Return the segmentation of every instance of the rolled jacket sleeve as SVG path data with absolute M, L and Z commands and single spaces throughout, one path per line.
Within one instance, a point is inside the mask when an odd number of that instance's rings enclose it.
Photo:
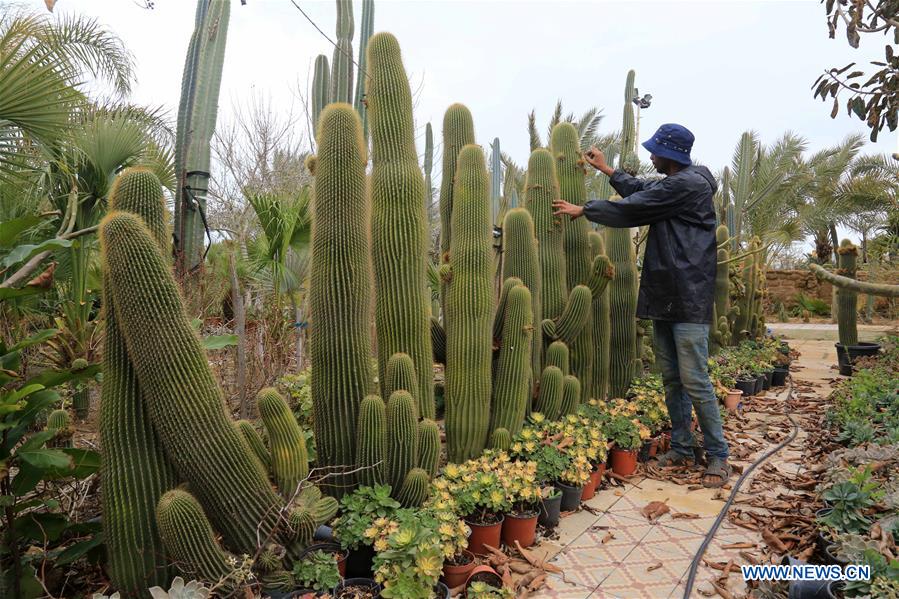
M 657 181 L 647 181 L 635 178 L 617 169 L 610 179 L 611 186 L 624 198 L 618 201 L 598 200 L 587 202 L 584 206 L 584 215 L 589 220 L 609 227 L 622 228 L 649 225 L 672 218 L 680 211 L 686 198 L 696 191 L 681 177 L 676 174 Z

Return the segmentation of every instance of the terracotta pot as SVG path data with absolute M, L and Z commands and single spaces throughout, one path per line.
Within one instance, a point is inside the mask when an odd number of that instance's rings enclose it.
M 492 567 L 485 565 L 478 565 L 473 569 L 465 583 L 465 589 L 467 593 L 468 588 L 473 582 L 480 581 L 484 582 L 496 588 L 501 588 L 503 584 L 502 578 Z
M 602 482 L 606 469 L 606 464 L 601 462 L 591 474 L 591 482 L 593 483 L 594 491 L 599 491 L 601 486 Z
M 516 540 L 520 543 L 522 547 L 528 547 L 534 544 L 536 539 L 537 513 L 530 515 L 526 515 L 506 514 L 502 526 L 502 532 L 501 537 L 504 544 L 510 547 L 515 547 Z
M 591 473 L 590 480 L 587 484 L 585 484 L 582 490 L 580 500 L 582 501 L 586 501 L 593 498 L 595 495 L 596 485 L 593 479 L 593 473 Z
M 743 393 L 743 391 L 738 389 L 734 390 L 729 390 L 725 399 L 725 408 L 732 412 L 736 412 L 740 404 Z
M 485 525 L 476 524 L 466 519 L 466 522 L 471 529 L 468 546 L 469 551 L 476 555 L 485 555 L 488 553 L 484 546 L 486 544 L 495 548 L 499 548 L 503 523 L 502 516 L 499 521 L 493 524 Z
M 443 574 L 441 578 L 446 585 L 450 588 L 455 588 L 465 583 L 472 571 L 477 565 L 473 554 L 469 551 L 463 550 L 462 554 L 471 560 L 466 564 L 460 565 L 453 565 L 445 562 L 443 569 Z
M 623 476 L 629 476 L 635 472 L 637 463 L 637 450 L 625 450 L 616 448 L 612 450 L 611 454 L 612 466 L 612 471 L 617 474 Z
M 670 448 L 671 437 L 670 432 L 664 432 L 660 434 L 660 437 L 658 451 L 663 453 L 667 452 Z

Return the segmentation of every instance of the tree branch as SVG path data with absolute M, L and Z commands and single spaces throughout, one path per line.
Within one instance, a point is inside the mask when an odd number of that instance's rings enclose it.
M 835 286 L 842 289 L 847 289 L 861 293 L 892 298 L 899 297 L 899 285 L 877 284 L 858 281 L 854 279 L 836 274 L 829 271 L 817 264 L 808 264 L 811 271 L 820 279 L 830 283 Z

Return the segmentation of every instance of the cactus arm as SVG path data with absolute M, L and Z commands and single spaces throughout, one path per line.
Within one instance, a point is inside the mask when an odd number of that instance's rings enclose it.
M 839 275 L 829 271 L 817 264 L 810 264 L 809 268 L 818 278 L 827 282 L 839 288 L 844 288 L 853 290 L 859 293 L 869 294 L 880 297 L 894 298 L 899 297 L 899 285 L 880 284 L 860 281 L 844 276 Z
M 319 121 L 321 113 L 330 102 L 330 75 L 329 62 L 327 56 L 323 55 L 319 55 L 316 59 L 314 66 L 312 89 L 312 106 L 313 136 L 317 135 Z
M 359 412 L 357 453 L 356 462 L 357 467 L 361 468 L 359 475 L 359 482 L 364 485 L 373 486 L 385 483 L 385 458 L 387 451 L 386 407 L 382 399 L 376 395 L 368 395 L 361 404 Z
M 337 102 L 348 103 L 353 102 L 353 62 L 352 41 L 354 30 L 354 24 L 352 0 L 336 0 L 337 6 L 337 17 L 336 32 L 337 42 L 334 49 L 332 59 L 332 68 L 330 96 L 331 102 Z
M 557 420 L 561 414 L 562 401 L 564 381 L 564 376 L 561 370 L 557 367 L 549 365 L 545 368 L 541 376 L 538 396 L 536 401 L 535 410 L 542 413 L 550 420 Z
M 366 84 L 364 79 L 367 74 L 367 48 L 368 42 L 373 32 L 374 12 L 374 0 L 362 0 L 362 7 L 358 61 L 359 72 L 354 97 L 354 107 L 361 119 L 364 139 L 367 146 L 369 136 L 367 112 L 364 101 Z
M 491 430 L 505 429 L 509 434 L 517 434 L 522 428 L 529 396 L 531 375 L 530 369 L 533 322 L 530 291 L 519 283 L 508 294 L 504 314 L 505 322 L 493 386 L 493 404 L 491 412 Z M 509 278 L 506 282 L 518 280 Z
M 416 409 L 413 398 L 407 391 L 401 390 L 394 392 L 388 400 L 386 414 L 387 438 L 387 446 L 385 470 L 388 483 L 392 486 L 394 498 L 399 493 L 408 473 L 418 465 L 418 439 L 419 433 L 417 424 Z
M 308 475 L 309 471 L 307 451 L 304 438 L 295 418 L 281 395 L 274 388 L 264 388 L 257 393 L 256 405 L 268 435 L 271 457 L 271 469 L 280 492 L 287 500 L 293 496 L 298 486 Z
M 418 435 L 418 448 L 419 452 L 418 461 L 419 466 L 427 472 L 431 478 L 436 475 L 439 464 L 441 447 L 440 436 L 440 432 L 437 423 L 429 419 L 425 419 L 419 422 Z
M 571 415 L 576 414 L 580 402 L 581 390 L 581 383 L 574 375 L 569 375 L 563 378 L 563 388 L 561 408 L 561 415 Z
M 592 295 L 588 287 L 584 285 L 577 285 L 570 293 L 565 309 L 556 323 L 556 332 L 559 338 L 570 346 L 578 341 L 582 332 L 586 328 L 592 328 L 588 326 L 591 309 Z M 572 364 L 573 374 L 578 375 L 575 356 L 572 356 Z M 590 341 L 592 342 L 592 335 Z
M 513 208 L 506 213 L 503 229 L 504 241 L 503 278 L 516 277 L 531 291 L 531 301 L 533 316 L 533 327 L 531 376 L 535 377 L 542 371 L 541 360 L 543 348 L 541 321 L 542 321 L 541 288 L 541 277 L 537 243 L 533 220 L 529 212 L 523 208 Z

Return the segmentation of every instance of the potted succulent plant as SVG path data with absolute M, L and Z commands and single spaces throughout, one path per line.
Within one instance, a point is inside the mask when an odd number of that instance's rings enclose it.
M 385 536 L 380 537 L 376 543 L 377 552 L 373 562 L 375 580 L 380 586 L 380 597 L 387 599 L 430 599 L 434 596 L 444 559 L 443 541 L 438 533 L 439 522 L 428 510 L 404 509 L 397 512 L 395 524 Z
M 614 445 L 611 451 L 612 471 L 622 476 L 629 476 L 636 470 L 637 458 L 637 450 L 641 447 L 643 435 L 649 435 L 644 426 L 635 419 L 622 414 L 613 416 L 608 425 L 607 434 Z
M 551 484 L 559 480 L 564 470 L 569 466 L 571 458 L 549 439 L 549 435 L 545 431 L 526 425 L 513 441 L 510 451 L 513 457 L 521 461 L 528 461 L 536 464 L 536 480 L 542 485 L 539 506 L 538 522 L 545 527 L 551 529 L 558 525 L 560 515 L 562 495 L 561 491 Z
M 502 540 L 507 546 L 514 547 L 517 541 L 523 547 L 529 547 L 535 542 L 541 492 L 541 488 L 537 481 L 537 463 L 519 461 L 508 463 L 501 473 L 501 480 L 506 483 L 506 489 L 511 505 L 505 515 L 502 530 Z
M 573 511 L 578 509 L 583 491 L 583 487 L 590 482 L 590 475 L 593 468 L 585 454 L 581 453 L 571 457 L 569 464 L 562 472 L 558 480 L 555 484 L 562 493 L 561 503 L 560 507 L 562 511 Z
M 343 579 L 339 571 L 338 562 L 346 559 L 346 554 L 340 550 L 337 544 L 329 545 L 306 551 L 301 558 L 294 563 L 293 571 L 294 579 L 301 589 L 310 592 L 322 592 L 329 591 L 339 584 Z
M 373 487 L 363 486 L 341 498 L 341 514 L 334 524 L 334 534 L 341 547 L 348 552 L 345 576 L 355 578 L 372 576 L 372 562 L 375 552 L 372 546 L 375 538 L 369 534 L 376 521 L 388 522 L 402 506 L 390 496 L 391 488 L 386 485 L 377 485 Z
M 456 500 L 448 490 L 448 482 L 444 477 L 434 480 L 434 492 L 426 505 L 427 513 L 431 514 L 436 521 L 436 534 L 440 539 L 443 550 L 443 564 L 441 580 L 450 588 L 455 588 L 465 583 L 469 575 L 477 564 L 474 556 L 468 549 L 468 539 L 471 533 L 470 527 L 458 517 Z
M 448 482 L 448 489 L 455 499 L 460 513 L 471 530 L 469 541 L 469 550 L 476 555 L 486 555 L 485 544 L 496 547 L 500 544 L 503 514 L 512 506 L 498 473 L 501 468 L 501 463 L 509 459 L 506 453 L 485 452 L 480 458 L 461 464 L 448 464 L 444 469 L 443 476 Z
M 503 587 L 501 581 L 496 585 L 484 581 L 476 580 L 467 585 L 465 595 L 466 599 L 513 599 L 515 596 L 514 592 L 510 589 Z

